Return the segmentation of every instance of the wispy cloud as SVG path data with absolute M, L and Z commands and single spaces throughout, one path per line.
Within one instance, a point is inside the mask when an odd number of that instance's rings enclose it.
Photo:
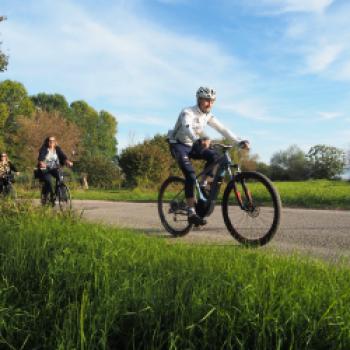
M 70 87 L 70 93 L 75 96 L 82 96 L 86 98 L 105 98 L 116 107 L 133 105 L 142 108 L 158 108 L 165 107 L 175 99 L 188 100 L 188 96 L 193 96 L 195 89 L 203 83 L 215 86 L 221 95 L 221 99 L 231 99 L 239 94 L 249 93 L 247 86 L 254 77 L 246 70 L 240 60 L 226 52 L 215 42 L 189 35 L 185 37 L 144 19 L 137 14 L 121 6 L 116 6 L 111 9 L 118 20 L 113 23 L 107 23 L 94 17 L 72 2 L 65 0 L 48 6 L 46 2 L 42 2 L 41 15 L 47 18 L 48 24 L 44 31 L 37 26 L 33 27 L 29 22 L 21 23 L 12 21 L 3 29 L 10 47 L 12 59 L 9 68 L 10 74 L 12 69 L 28 80 L 41 76 L 51 80 L 58 90 L 61 84 Z M 203 66 L 208 68 L 203 76 Z
M 143 125 L 147 125 L 165 127 L 170 127 L 169 122 L 167 119 L 159 117 L 154 116 L 140 115 L 120 114 L 117 114 L 118 116 L 118 122 L 126 124 Z
M 277 15 L 285 13 L 297 12 L 306 13 L 315 13 L 320 14 L 324 12 L 335 0 L 251 0 L 249 3 L 260 9 L 261 13 L 272 15 Z
M 325 44 L 313 49 L 313 52 L 306 57 L 307 67 L 307 71 L 315 73 L 321 72 L 325 70 L 339 57 L 343 50 L 343 47 L 340 45 Z
M 318 120 L 333 120 L 338 118 L 344 115 L 342 114 L 344 113 L 336 112 L 320 112 L 318 113 L 319 117 Z
M 314 74 L 321 75 L 326 78 L 336 80 L 350 80 L 350 23 L 348 19 L 350 14 L 350 3 L 335 4 L 328 12 L 324 8 L 324 12 L 321 17 L 317 14 L 311 14 L 307 17 L 303 16 L 295 16 L 290 20 L 286 30 L 285 42 L 280 43 L 299 56 L 304 60 L 304 67 L 298 70 L 303 74 Z
M 241 100 L 225 104 L 220 105 L 219 109 L 226 111 L 236 114 L 245 118 L 251 120 L 266 122 L 282 122 L 286 119 L 276 117 L 272 115 L 272 113 L 268 111 L 266 107 L 256 99 L 251 99 L 249 100 Z

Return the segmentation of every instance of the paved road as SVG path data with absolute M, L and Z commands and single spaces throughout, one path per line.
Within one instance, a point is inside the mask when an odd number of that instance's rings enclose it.
M 294 252 L 299 252 L 332 260 L 338 260 L 340 256 L 350 257 L 350 211 L 322 210 L 284 209 L 280 230 L 269 244 L 262 249 L 274 249 L 279 251 Z M 95 201 L 76 201 L 74 203 L 74 208 L 82 212 L 82 216 L 88 220 L 96 222 L 100 222 L 119 226 L 140 229 L 149 234 L 172 239 L 164 230 L 160 223 L 156 203 L 142 203 Z M 218 205 L 204 229 L 190 232 L 186 237 L 176 239 L 187 242 L 218 244 L 237 244 L 225 227 L 221 213 L 221 209 Z

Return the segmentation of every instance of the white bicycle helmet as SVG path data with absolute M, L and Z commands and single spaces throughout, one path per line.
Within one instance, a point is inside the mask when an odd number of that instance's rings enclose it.
M 201 98 L 215 100 L 216 98 L 216 92 L 214 89 L 207 87 L 201 87 L 197 90 L 196 94 L 197 100 Z

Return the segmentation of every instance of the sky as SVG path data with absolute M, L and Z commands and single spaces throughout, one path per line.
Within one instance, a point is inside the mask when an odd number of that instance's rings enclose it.
M 82 99 L 98 110 L 107 110 L 115 116 L 118 122 L 117 138 L 120 150 L 129 145 L 137 143 L 158 133 L 165 133 L 173 127 L 182 108 L 196 104 L 195 91 L 202 85 L 215 88 L 218 94 L 213 113 L 223 124 L 238 136 L 250 140 L 253 152 L 259 155 L 261 160 L 268 161 L 275 152 L 286 149 L 289 145 L 296 144 L 306 152 L 313 145 L 326 144 L 346 149 L 350 147 L 350 0 L 220 0 L 214 1 L 200 0 L 59 0 L 1 0 L 0 14 L 8 17 L 7 21 L 0 23 L 1 49 L 10 56 L 8 70 L 0 74 L 0 78 L 21 81 L 31 95 L 41 92 L 63 94 L 69 102 Z M 208 128 L 207 132 L 215 138 L 219 135 Z

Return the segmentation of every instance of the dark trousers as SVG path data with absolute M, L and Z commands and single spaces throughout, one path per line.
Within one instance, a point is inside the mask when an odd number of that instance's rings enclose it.
M 190 159 L 195 159 L 206 160 L 205 168 L 206 168 L 216 161 L 218 157 L 217 153 L 213 149 L 204 148 L 197 144 L 192 147 L 181 143 L 171 144 L 171 149 L 172 153 L 177 161 L 185 177 L 185 194 L 186 198 L 194 198 L 194 188 L 196 181 L 196 176 Z M 211 176 L 213 175 L 211 171 L 205 175 Z
M 59 181 L 59 173 L 58 169 L 45 169 L 41 170 L 41 179 L 44 183 L 44 185 L 43 189 L 44 195 L 53 194 L 52 184 L 51 179 L 53 176 L 56 180 L 56 182 Z

